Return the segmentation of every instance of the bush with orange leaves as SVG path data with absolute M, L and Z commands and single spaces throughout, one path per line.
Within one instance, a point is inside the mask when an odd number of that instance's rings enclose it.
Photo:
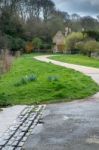
M 33 52 L 33 47 L 34 49 L 33 44 L 32 42 L 27 42 L 26 46 L 25 47 L 25 52 L 28 53 L 29 53 Z

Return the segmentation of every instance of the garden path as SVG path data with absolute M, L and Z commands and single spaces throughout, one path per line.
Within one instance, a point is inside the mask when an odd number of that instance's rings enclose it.
M 99 84 L 99 69 L 91 67 L 81 66 L 83 65 L 78 65 L 67 63 L 62 62 L 50 59 L 51 58 L 49 57 L 53 55 L 43 55 L 44 56 L 39 56 L 33 57 L 36 59 L 40 61 L 46 62 L 49 63 L 53 63 L 53 64 L 68 68 L 70 68 L 83 73 L 86 75 L 90 76 L 95 82 Z

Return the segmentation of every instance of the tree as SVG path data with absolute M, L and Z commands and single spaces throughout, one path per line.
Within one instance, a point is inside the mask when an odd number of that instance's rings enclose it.
M 17 36 L 17 37 L 20 36 L 21 37 L 23 35 L 24 31 L 21 21 L 18 15 L 16 14 L 17 15 L 13 14 L 10 14 L 12 13 L 8 10 L 10 9 L 6 10 L 3 11 L 1 16 L 0 17 L 0 29 L 2 32 L 2 33 L 10 35 L 14 37 Z
M 53 12 L 55 4 L 53 4 L 55 3 L 50 0 L 42 0 L 42 8 L 44 21 L 46 22 L 51 13 Z
M 75 21 L 76 21 L 80 20 L 80 16 L 77 14 L 75 13 L 71 15 L 72 20 Z
M 97 41 L 99 41 L 99 31 L 93 31 L 87 30 L 89 31 L 83 31 L 83 34 L 86 34 L 89 38 L 94 39 Z
M 7 37 L 8 43 L 8 48 L 12 51 L 19 51 L 20 49 L 20 51 L 25 49 L 25 41 L 23 39 L 19 38 L 15 38 L 11 36 L 8 35 Z
M 54 16 L 60 17 L 64 22 L 66 22 L 70 20 L 70 15 L 66 12 L 58 10 L 54 10 L 52 14 L 52 18 Z
M 75 47 L 80 53 L 85 54 L 86 54 L 86 52 L 84 48 L 85 41 L 79 41 L 81 42 L 77 42 L 75 45 Z
M 65 43 L 65 47 L 66 51 L 68 51 L 72 53 L 72 52 L 75 48 L 76 43 L 82 41 L 84 38 L 82 33 L 80 32 L 74 32 L 70 34 L 66 37 Z
M 32 42 L 33 45 L 35 49 L 37 49 L 39 53 L 39 50 L 42 45 L 42 40 L 39 38 L 37 37 L 33 39 Z
M 84 46 L 84 49 L 89 57 L 91 57 L 92 52 L 99 52 L 99 42 L 98 42 L 94 40 L 90 40 L 86 42 Z
M 93 18 L 89 16 L 86 16 L 81 18 L 81 22 L 82 28 L 84 28 L 86 30 L 94 30 L 96 24 L 96 20 Z
M 0 51 L 5 50 L 9 48 L 9 41 L 6 35 L 2 35 L 0 32 Z
M 52 39 L 53 37 L 57 32 L 61 30 L 62 31 L 64 32 L 65 28 L 65 26 L 64 19 L 61 17 L 55 14 L 53 14 L 53 15 L 47 22 L 47 24 L 48 36 L 49 34 Z

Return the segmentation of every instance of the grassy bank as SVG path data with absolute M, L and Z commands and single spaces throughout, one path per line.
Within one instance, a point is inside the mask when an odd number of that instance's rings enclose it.
M 15 104 L 30 104 L 49 103 L 66 101 L 71 101 L 71 100 L 84 98 L 88 96 L 92 95 L 97 92 L 99 88 L 95 82 L 91 80 L 91 78 L 84 75 L 78 72 L 74 71 L 70 69 L 63 68 L 59 66 L 56 66 L 50 63 L 49 64 L 37 61 L 33 59 L 33 55 L 25 55 L 15 60 L 11 69 L 10 72 L 7 73 L 0 78 L 0 105 Z
M 99 59 L 87 57 L 88 56 L 78 55 L 67 55 L 63 54 L 65 55 L 59 55 L 50 57 L 54 59 L 54 60 L 58 60 L 64 62 L 75 64 L 87 66 L 99 68 Z

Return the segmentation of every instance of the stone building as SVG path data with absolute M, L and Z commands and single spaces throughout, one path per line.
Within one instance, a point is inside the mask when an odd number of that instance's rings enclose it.
M 72 28 L 66 27 L 65 30 L 64 34 L 60 31 L 59 30 L 53 38 L 53 41 L 54 45 L 53 52 L 55 53 L 59 52 L 57 53 L 64 53 L 65 51 L 65 38 L 72 32 L 71 29 Z
M 55 53 L 60 52 L 58 53 L 63 53 L 63 52 L 65 48 L 65 37 L 61 31 L 58 31 L 54 37 L 53 36 L 53 41 L 54 45 L 53 52 Z

